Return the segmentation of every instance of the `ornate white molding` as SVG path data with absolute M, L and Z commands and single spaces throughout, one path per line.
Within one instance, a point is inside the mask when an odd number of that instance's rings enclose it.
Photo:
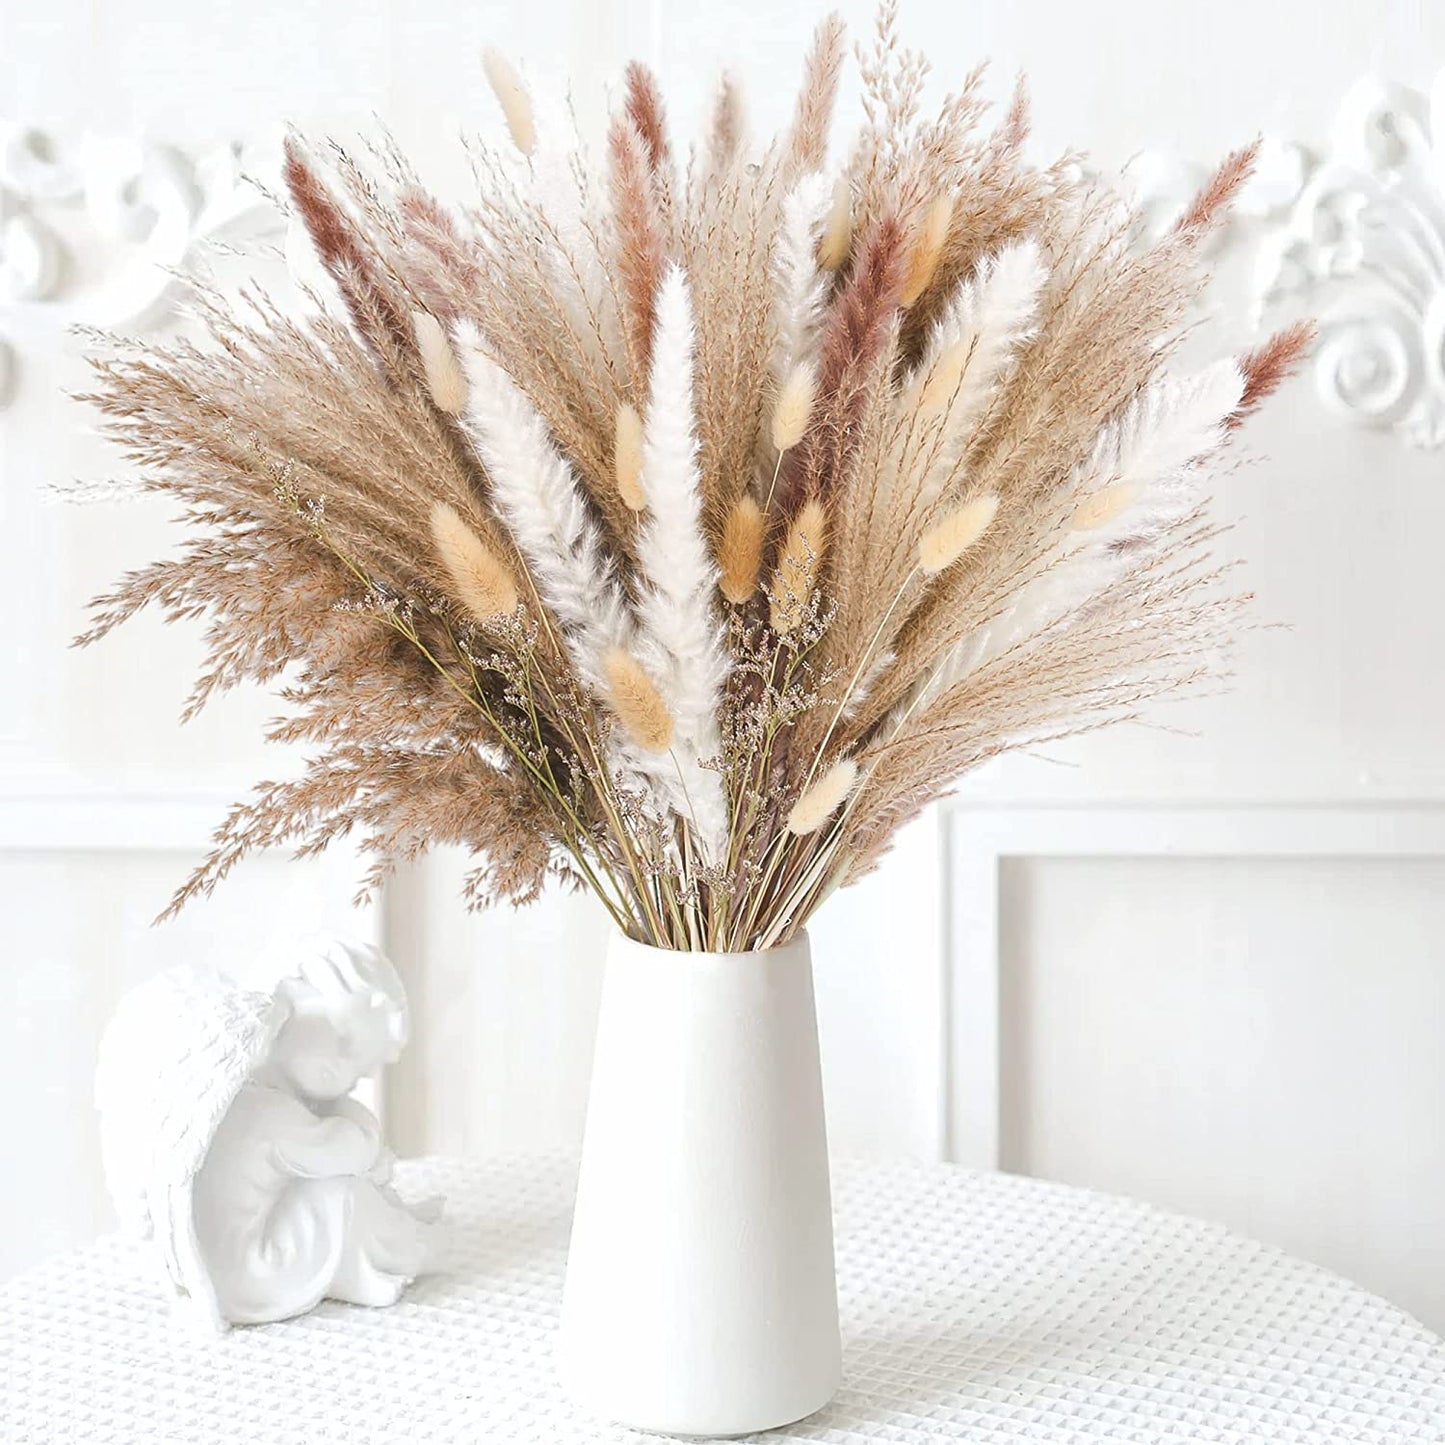
M 47 132 L 22 125 L 0 123 L 0 406 L 10 397 L 20 354 L 37 321 L 136 330 L 155 326 L 170 317 L 177 293 L 176 270 L 191 262 L 202 244 L 223 245 L 285 234 L 284 219 L 247 177 L 274 175 L 278 147 L 270 141 L 254 146 L 231 144 L 190 155 L 177 148 L 130 136 L 87 136 L 69 145 Z
M 1428 94 L 1375 79 L 1360 81 L 1344 99 L 1326 152 L 1307 157 L 1299 191 L 1262 238 L 1255 260 L 1254 291 L 1257 316 L 1266 321 L 1285 313 L 1315 315 L 1322 329 L 1313 370 L 1319 396 L 1332 410 L 1355 424 L 1389 429 L 1413 447 L 1436 448 L 1445 442 L 1445 106 L 1444 71 Z

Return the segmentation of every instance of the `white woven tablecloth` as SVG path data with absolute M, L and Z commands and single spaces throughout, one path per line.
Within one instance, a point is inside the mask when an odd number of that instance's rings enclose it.
M 864 1166 L 840 1169 L 836 1186 L 839 1270 L 845 1341 L 845 1384 L 828 1410 L 767 1440 L 1038 1442 L 1267 1442 L 1273 1445 L 1445 1442 L 1445 1344 L 1394 1307 L 1319 1269 L 1214 1227 L 1131 1202 L 1040 1182 L 939 1167 Z M 0 1438 L 7 1442 L 177 1442 L 285 1445 L 451 1442 L 554 1445 L 644 1438 L 582 1417 L 559 1394 L 552 1357 L 575 1166 L 551 1159 L 483 1165 L 430 1159 L 401 1167 L 404 1193 L 446 1192 L 458 1229 L 454 1273 L 419 1283 L 399 1306 L 380 1312 L 328 1303 L 302 1320 L 199 1338 L 168 1317 L 140 1253 L 113 1237 L 57 1260 L 0 1288 Z

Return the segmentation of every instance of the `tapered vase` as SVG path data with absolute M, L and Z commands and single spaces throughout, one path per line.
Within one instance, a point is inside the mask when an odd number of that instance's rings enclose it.
M 684 1435 L 737 1435 L 788 1424 L 823 1407 L 839 1386 L 840 1358 L 828 1159 L 809 944 L 805 936 L 772 950 L 737 954 L 691 953 L 651 948 L 617 935 L 611 942 L 606 968 L 561 1320 L 559 1363 L 563 1385 L 576 1402 L 600 1418 L 648 1431 Z

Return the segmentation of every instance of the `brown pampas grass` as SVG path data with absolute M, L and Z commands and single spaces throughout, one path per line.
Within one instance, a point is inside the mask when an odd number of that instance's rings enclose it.
M 796 936 L 825 897 L 873 868 L 899 827 L 989 758 L 1141 716 L 1152 702 L 1218 682 L 1247 600 L 1230 592 L 1230 551 L 1208 508 L 1236 430 L 1304 359 L 1311 331 L 1301 324 L 1196 374 L 1178 361 L 1205 284 L 1206 239 L 1249 176 L 1254 148 L 1231 155 L 1165 237 L 1149 243 L 1137 216 L 1085 166 L 1030 164 L 1023 84 L 993 113 L 982 66 L 930 106 L 924 58 L 903 44 L 891 0 L 856 57 L 863 115 L 829 160 L 846 40 L 837 16 L 818 26 L 785 132 L 749 138 L 738 84 L 724 80 L 700 146 L 670 137 L 658 80 L 641 64 L 628 67 L 604 144 L 568 131 L 561 97 L 536 96 L 495 51 L 483 63 L 501 112 L 469 150 L 476 190 L 444 201 L 423 192 L 392 145 L 374 174 L 334 146 L 323 169 L 296 138 L 286 146 L 286 191 L 339 295 L 297 315 L 254 288 L 235 298 L 196 278 L 194 340 L 124 343 L 96 361 L 91 405 L 141 481 L 184 519 L 178 546 L 94 601 L 88 643 L 152 604 L 168 620 L 204 620 L 205 658 L 185 715 L 239 684 L 279 689 L 287 707 L 267 736 L 300 752 L 301 772 L 239 803 L 173 905 L 206 893 L 252 850 L 354 840 L 373 860 L 362 891 L 434 843 L 471 853 L 467 903 L 526 902 L 552 882 L 588 888 L 626 935 L 666 948 L 760 950 Z
M 665 752 L 671 745 L 675 730 L 674 721 L 656 685 L 635 657 L 621 648 L 613 648 L 604 655 L 603 667 L 608 683 L 608 703 L 630 738 L 638 747 L 649 753 Z
M 1238 428 L 1250 416 L 1291 376 L 1297 372 L 1307 358 L 1316 336 L 1316 328 L 1312 322 L 1296 322 L 1275 333 L 1259 346 L 1246 353 L 1240 360 L 1240 368 L 1246 382 L 1239 404 L 1227 422 L 1231 430 Z
M 745 494 L 737 500 L 727 517 L 718 545 L 720 573 L 720 589 L 728 602 L 741 606 L 751 599 L 758 589 L 766 537 L 766 520 L 761 507 L 751 495 Z
M 1175 223 L 1175 234 L 1197 237 L 1213 229 L 1227 213 L 1233 201 L 1252 175 L 1258 158 L 1261 142 L 1257 140 L 1247 146 L 1232 152 L 1211 176 Z
M 434 545 L 460 601 L 476 622 L 488 623 L 514 612 L 519 601 L 516 583 L 506 565 L 470 528 L 454 508 L 443 502 L 437 502 L 432 509 L 431 528 Z

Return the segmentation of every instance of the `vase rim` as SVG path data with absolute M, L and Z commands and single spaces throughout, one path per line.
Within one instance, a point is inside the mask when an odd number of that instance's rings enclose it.
M 793 952 L 809 952 L 810 940 L 807 928 L 800 929 L 790 940 L 765 949 L 720 951 L 668 948 L 650 944 L 634 938 L 614 926 L 609 930 L 612 944 L 638 953 L 662 956 L 671 955 L 696 960 L 740 961 L 750 959 L 775 958 Z

